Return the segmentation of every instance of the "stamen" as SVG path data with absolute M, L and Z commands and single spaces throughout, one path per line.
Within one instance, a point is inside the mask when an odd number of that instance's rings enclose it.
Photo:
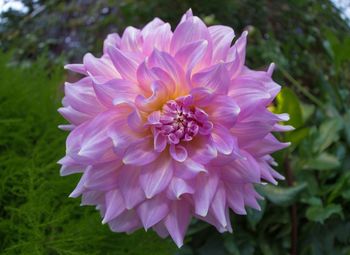
M 192 140 L 198 133 L 205 135 L 209 134 L 212 128 L 212 123 L 208 119 L 208 115 L 201 109 L 193 106 L 193 100 L 192 96 L 184 96 L 186 97 L 181 97 L 175 100 L 170 100 L 163 106 L 159 122 L 161 123 L 155 126 L 155 132 L 159 132 L 163 135 L 166 136 L 169 144 L 177 144 L 183 141 L 187 142 Z

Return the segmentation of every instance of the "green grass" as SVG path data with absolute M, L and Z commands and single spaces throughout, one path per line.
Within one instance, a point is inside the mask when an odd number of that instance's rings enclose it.
M 78 180 L 79 176 L 60 177 L 57 162 L 64 154 L 66 133 L 58 129 L 57 125 L 64 122 L 57 112 L 62 95 L 61 88 L 64 78 L 61 66 L 51 70 L 45 67 L 45 60 L 39 61 L 27 69 L 15 68 L 5 66 L 9 59 L 9 55 L 0 54 L 0 254 L 146 254 L 172 254 L 175 248 L 170 240 L 162 240 L 152 231 L 146 233 L 142 230 L 131 235 L 119 234 L 111 232 L 108 227 L 101 224 L 100 215 L 93 207 L 80 207 L 80 199 L 72 199 L 68 197 Z

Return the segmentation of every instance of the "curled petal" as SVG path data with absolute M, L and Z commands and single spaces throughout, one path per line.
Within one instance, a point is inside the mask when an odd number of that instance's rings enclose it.
M 138 108 L 142 111 L 147 112 L 151 112 L 160 110 L 163 105 L 167 100 L 169 98 L 169 94 L 167 89 L 165 85 L 160 81 L 156 81 L 152 84 L 151 88 L 152 90 L 152 94 L 150 97 L 146 98 L 140 95 L 136 97 L 135 103 Z
M 154 150 L 158 152 L 162 152 L 166 147 L 167 143 L 167 137 L 162 134 L 163 133 L 158 132 L 154 137 Z
M 195 191 L 193 187 L 188 183 L 181 178 L 175 177 L 174 177 L 171 182 L 169 186 L 168 193 L 169 198 L 174 200 L 175 199 L 180 199 L 181 195 L 186 194 L 193 194 Z
M 181 162 L 185 161 L 188 155 L 186 148 L 184 146 L 171 144 L 170 149 L 170 154 L 174 160 Z

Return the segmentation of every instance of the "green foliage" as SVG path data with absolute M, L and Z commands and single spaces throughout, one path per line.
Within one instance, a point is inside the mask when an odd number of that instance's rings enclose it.
M 162 240 L 153 232 L 146 233 L 142 230 L 130 235 L 112 233 L 107 226 L 103 226 L 98 212 L 92 208 L 79 206 L 79 201 L 67 197 L 78 181 L 78 176 L 64 178 L 59 176 L 59 167 L 56 163 L 64 154 L 64 146 L 66 134 L 56 126 L 64 121 L 58 114 L 57 110 L 61 96 L 61 87 L 64 77 L 60 66 L 52 70 L 44 69 L 47 63 L 42 59 L 26 69 L 5 67 L 10 55 L 0 54 L 0 200 L 0 248 L 1 254 L 118 254 L 122 255 L 131 254 L 171 254 L 175 247 L 169 240 Z
M 10 56 L 1 56 L 0 76 L 0 249 L 5 254 L 167 254 L 192 255 L 224 254 L 235 255 L 261 255 L 290 254 L 292 221 L 289 207 L 295 205 L 298 230 L 298 255 L 350 255 L 350 100 L 350 29 L 329 0 L 241 0 L 204 1 L 188 0 L 150 0 L 96 1 L 86 0 L 83 5 L 78 1 L 48 0 L 25 0 L 29 10 L 28 14 L 5 13 L 8 23 L 0 25 L 0 47 L 4 49 L 15 49 L 13 60 L 23 64 L 32 63 L 29 69 L 5 68 Z M 87 50 L 100 55 L 102 39 L 111 31 L 121 32 L 127 25 L 141 26 L 156 16 L 168 21 L 174 26 L 183 12 L 190 8 L 209 24 L 222 24 L 232 26 L 238 36 L 244 29 L 249 30 L 247 57 L 247 66 L 256 69 L 266 69 L 268 62 L 275 62 L 277 67 L 274 78 L 283 88 L 272 108 L 277 113 L 288 112 L 291 118 L 287 124 L 293 125 L 296 129 L 278 137 L 281 141 L 289 141 L 293 144 L 287 149 L 274 155 L 280 165 L 276 169 L 287 177 L 287 181 L 280 181 L 279 186 L 267 185 L 256 187 L 267 199 L 260 203 L 262 211 L 247 209 L 248 216 L 231 215 L 234 234 L 219 234 L 213 227 L 199 221 L 193 221 L 187 235 L 184 248 L 177 250 L 169 240 L 162 240 L 153 233 L 138 232 L 129 236 L 111 233 L 106 226 L 101 226 L 99 214 L 91 208 L 79 208 L 78 201 L 66 198 L 77 182 L 78 176 L 59 178 L 56 162 L 64 153 L 65 134 L 55 127 L 63 121 L 56 112 L 61 94 L 57 85 L 63 81 L 63 73 L 51 68 L 63 61 L 79 61 Z M 77 44 L 68 43 L 67 36 Z

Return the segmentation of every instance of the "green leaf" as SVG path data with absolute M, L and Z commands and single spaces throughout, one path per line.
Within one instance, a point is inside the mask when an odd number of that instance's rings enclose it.
M 347 143 L 350 144 L 350 110 L 348 110 L 344 116 L 345 132 Z
M 339 117 L 335 117 L 333 118 L 328 120 L 322 123 L 320 127 L 318 132 L 318 136 L 315 141 L 313 147 L 313 152 L 321 152 L 328 148 L 331 144 L 339 139 L 339 132 L 342 128 L 343 126 L 343 122 L 341 118 Z
M 260 222 L 264 214 L 266 206 L 266 201 L 264 200 L 260 200 L 259 202 L 261 209 L 260 211 L 251 208 L 247 208 L 247 219 L 249 223 L 253 230 L 257 229 L 256 228 L 256 225 Z
M 312 196 L 314 197 L 312 197 L 301 199 L 302 202 L 310 205 L 317 206 L 322 206 L 322 200 L 318 197 Z
M 286 188 L 282 187 L 275 186 L 268 184 L 264 186 L 263 185 L 257 186 L 257 190 L 264 196 L 273 203 L 282 206 L 288 206 L 292 204 L 296 199 L 301 192 L 307 187 L 306 183 L 296 184 L 295 186 Z
M 290 116 L 290 120 L 286 122 L 283 123 L 290 125 L 291 125 L 295 128 L 301 127 L 303 123 L 302 114 L 300 103 L 298 98 L 294 92 L 290 89 L 286 87 L 283 87 L 281 91 L 277 97 L 277 110 L 276 108 L 277 113 L 288 113 Z
M 293 150 L 299 145 L 301 141 L 302 141 L 309 135 L 310 129 L 311 128 L 299 128 L 301 129 L 297 129 L 291 132 L 286 133 L 286 140 L 290 142 L 291 142 L 292 146 L 291 144 Z
M 342 208 L 340 205 L 336 204 L 329 204 L 329 205 L 324 208 L 325 207 L 319 206 L 312 206 L 308 208 L 306 212 L 306 216 L 309 220 L 322 223 L 332 215 L 335 214 L 342 216 Z
M 330 170 L 336 168 L 340 166 L 340 162 L 338 158 L 336 156 L 326 153 L 321 153 L 321 154 L 316 157 L 317 158 L 312 158 L 308 160 L 307 161 L 303 166 L 304 169 L 319 170 Z
M 304 124 L 312 115 L 315 111 L 315 106 L 311 104 L 301 103 L 300 103 L 302 115 L 303 120 Z
M 343 192 L 342 193 L 342 197 L 347 200 L 350 200 L 350 189 L 346 190 Z

